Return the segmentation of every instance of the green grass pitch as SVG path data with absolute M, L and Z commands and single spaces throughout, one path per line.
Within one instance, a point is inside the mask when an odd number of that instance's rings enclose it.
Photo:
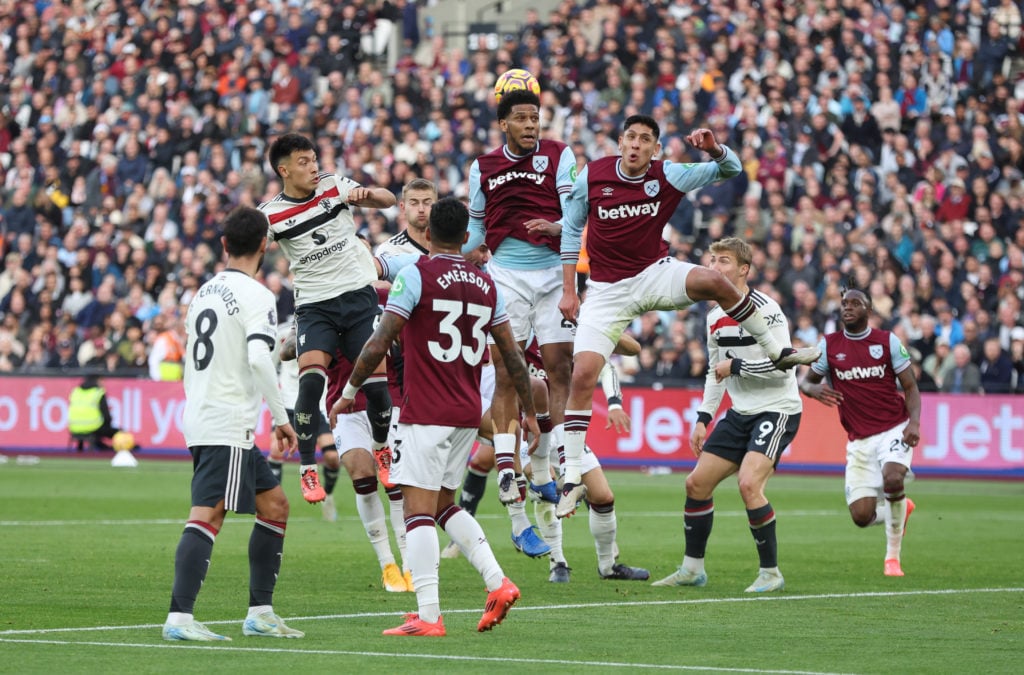
M 293 506 L 274 609 L 307 635 L 302 641 L 247 638 L 240 633 L 248 598 L 247 544 L 252 518 L 230 516 L 216 543 L 210 570 L 196 608 L 196 617 L 235 639 L 227 644 L 165 643 L 159 635 L 169 601 L 174 552 L 187 511 L 190 462 L 143 460 L 137 469 L 114 469 L 104 460 L 45 458 L 37 465 L 0 464 L 0 672 L 34 673 L 265 672 L 481 672 L 492 670 L 571 673 L 663 671 L 775 673 L 1020 673 L 1024 642 L 1024 483 L 916 479 L 907 490 L 918 505 L 903 546 L 904 579 L 883 577 L 884 533 L 880 526 L 861 531 L 850 522 L 842 496 L 842 477 L 775 476 L 767 491 L 777 514 L 781 568 L 788 584 L 784 592 L 761 597 L 743 593 L 757 573 L 757 557 L 734 480 L 723 483 L 716 495 L 716 520 L 707 555 L 708 585 L 703 588 L 652 588 L 648 583 L 600 580 L 585 511 L 565 522 L 565 550 L 573 571 L 568 586 L 547 583 L 547 561 L 529 559 L 513 550 L 492 481 L 478 516 L 507 575 L 521 587 L 522 599 L 501 626 L 484 635 L 474 631 L 486 598 L 481 579 L 463 558 L 441 562 L 441 602 L 448 633 L 443 639 L 384 637 L 380 632 L 401 622 L 401 613 L 416 609 L 413 594 L 388 594 L 380 588 L 378 566 L 355 513 L 351 485 L 343 480 L 336 491 L 339 522 L 322 522 L 319 508 L 305 504 L 299 495 L 296 465 L 288 465 L 286 488 Z M 609 472 L 616 499 L 621 562 L 649 568 L 654 579 L 669 574 L 682 558 L 683 473 L 652 477 L 638 472 Z

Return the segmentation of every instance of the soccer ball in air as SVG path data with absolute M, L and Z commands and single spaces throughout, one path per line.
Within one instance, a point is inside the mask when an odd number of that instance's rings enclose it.
M 134 449 L 135 445 L 135 440 L 133 435 L 129 432 L 119 431 L 113 435 L 111 441 L 114 451 L 130 451 Z
M 518 68 L 514 68 L 505 72 L 497 79 L 494 89 L 495 101 L 500 102 L 503 95 L 508 92 L 516 90 L 528 90 L 535 94 L 539 95 L 541 90 L 538 80 L 527 70 Z

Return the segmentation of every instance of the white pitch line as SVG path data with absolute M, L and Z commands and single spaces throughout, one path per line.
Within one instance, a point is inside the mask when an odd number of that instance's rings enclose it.
M 700 605 L 732 603 L 797 601 L 802 600 L 880 598 L 988 593 L 1009 593 L 1024 592 L 1024 587 L 1003 588 L 947 589 L 885 592 L 881 591 L 841 594 L 765 595 L 719 598 L 627 601 L 527 606 L 517 604 L 512 612 L 541 611 L 600 608 Z M 137 624 L 133 625 L 118 625 L 38 629 L 12 629 L 0 631 L 0 637 L 12 635 L 40 635 L 58 633 L 155 629 L 164 624 Z M 374 612 L 284 617 L 288 621 L 312 621 L 400 616 L 403 612 L 390 611 L 386 612 Z M 240 619 L 202 621 L 206 625 L 222 625 L 240 623 Z M 444 613 L 479 613 L 479 608 L 463 609 L 446 609 Z
M 671 664 L 654 664 L 596 661 L 577 661 L 565 659 L 532 659 L 528 658 L 475 656 L 444 654 L 401 653 L 339 650 L 270 648 L 177 644 L 140 644 L 111 642 L 26 639 L 9 639 L 0 637 L 0 642 L 30 644 L 43 644 L 63 646 L 81 645 L 122 648 L 151 649 L 170 649 L 177 650 L 188 649 L 214 652 L 285 653 L 291 655 L 305 654 L 318 655 L 399 658 L 473 662 L 508 663 L 542 665 L 580 666 L 710 672 L 747 673 L 770 675 L 841 675 L 824 671 L 778 670 L 705 666 L 691 666 Z

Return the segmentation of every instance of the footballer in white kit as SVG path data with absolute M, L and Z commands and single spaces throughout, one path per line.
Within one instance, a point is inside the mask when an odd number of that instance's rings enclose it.
M 282 401 L 272 354 L 276 345 L 276 301 L 272 293 L 254 278 L 261 267 L 267 244 L 267 219 L 256 208 L 238 207 L 224 220 L 222 241 L 228 257 L 226 269 L 200 287 L 190 303 L 186 319 L 187 336 L 184 382 L 186 401 L 182 430 L 193 461 L 190 514 L 176 549 L 170 608 L 161 635 L 171 641 L 217 641 L 230 639 L 194 620 L 193 609 L 208 569 L 216 537 L 223 526 L 227 511 L 256 514 L 248 546 L 249 570 L 249 613 L 242 626 L 243 635 L 298 638 L 304 633 L 287 627 L 272 607 L 273 593 L 280 569 L 289 507 L 284 491 L 261 452 L 254 445 L 255 428 L 262 400 L 266 401 L 275 424 L 274 437 L 290 454 L 298 442 Z
M 287 424 L 288 420 L 278 387 L 271 354 L 276 344 L 276 300 L 272 292 L 256 280 L 237 270 L 227 269 L 200 287 L 188 309 L 186 324 L 188 338 L 184 374 L 186 402 L 183 420 L 183 431 L 187 446 L 214 445 L 247 448 L 253 447 L 257 419 L 263 398 L 267 399 L 275 424 Z M 265 343 L 268 373 L 251 369 L 249 352 L 240 346 L 254 341 Z M 269 376 L 268 383 L 260 380 Z
M 301 488 L 306 502 L 321 502 L 327 495 L 320 483 L 315 460 L 319 404 L 327 384 L 327 371 L 339 349 L 349 360 L 354 360 L 371 334 L 378 311 L 377 296 L 372 284 L 378 278 L 371 254 L 358 238 L 350 205 L 385 208 L 395 205 L 395 196 L 386 188 L 364 187 L 350 179 L 319 170 L 314 143 L 300 134 L 287 132 L 274 141 L 269 150 L 270 164 L 282 182 L 282 192 L 259 206 L 270 222 L 270 238 L 280 246 L 293 271 L 296 309 L 299 392 L 295 404 L 296 431 L 299 439 Z M 392 407 L 383 369 L 363 387 L 368 400 L 367 413 L 372 426 L 375 452 L 386 447 Z

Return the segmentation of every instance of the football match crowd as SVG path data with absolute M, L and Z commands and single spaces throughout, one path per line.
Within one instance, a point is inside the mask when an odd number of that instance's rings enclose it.
M 913 4 L 874 0 L 825 0 L 818 2 L 566 0 L 545 16 L 530 9 L 495 50 L 468 52 L 465 36 L 436 34 L 409 0 L 201 2 L 0 1 L 0 374 L 77 372 L 83 366 L 114 375 L 160 376 L 153 364 L 182 349 L 184 309 L 222 260 L 218 226 L 232 208 L 270 200 L 282 189 L 265 157 L 276 136 L 294 130 L 315 139 L 321 168 L 397 194 L 415 176 L 434 181 L 441 195 L 468 196 L 468 165 L 503 140 L 495 119 L 494 81 L 506 68 L 524 67 L 540 79 L 544 135 L 568 142 L 581 164 L 614 153 L 624 119 L 635 111 L 650 114 L 661 124 L 663 157 L 677 161 L 707 161 L 681 138 L 697 127 L 709 128 L 741 157 L 744 172 L 683 201 L 666 233 L 673 256 L 703 262 L 711 241 L 734 234 L 756 245 L 751 285 L 775 297 L 790 318 L 796 346 L 816 344 L 822 334 L 836 330 L 841 290 L 849 284 L 869 293 L 877 321 L 909 346 L 923 391 L 1024 392 L 1024 42 L 1017 0 L 928 0 Z M 706 369 L 704 305 L 682 311 L 645 314 L 630 329 L 644 347 L 639 357 L 619 363 L 625 380 L 644 385 L 702 380 Z M 363 234 L 377 244 L 405 226 L 397 208 L 355 213 Z M 278 297 L 278 316 L 293 312 L 287 260 L 272 250 L 262 280 Z

